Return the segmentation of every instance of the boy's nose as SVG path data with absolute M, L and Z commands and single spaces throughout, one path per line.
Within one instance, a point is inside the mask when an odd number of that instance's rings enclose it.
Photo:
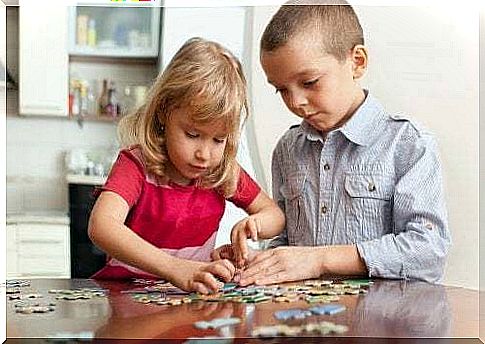
M 304 92 L 294 91 L 293 93 L 292 91 L 290 103 L 292 107 L 300 112 L 302 111 L 304 107 L 308 105 L 308 100 Z

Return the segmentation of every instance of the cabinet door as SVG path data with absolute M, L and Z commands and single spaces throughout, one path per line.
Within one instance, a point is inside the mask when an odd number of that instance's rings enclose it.
M 33 2 L 21 2 L 19 10 L 19 114 L 32 115 L 68 116 L 68 65 L 67 42 L 67 29 L 68 7 L 60 5 L 50 5 L 44 1 L 39 3 Z
M 17 225 L 16 235 L 17 249 L 17 262 L 19 274 L 24 277 L 38 277 L 61 278 L 66 278 L 70 277 L 69 227 L 66 225 L 48 224 L 28 223 Z

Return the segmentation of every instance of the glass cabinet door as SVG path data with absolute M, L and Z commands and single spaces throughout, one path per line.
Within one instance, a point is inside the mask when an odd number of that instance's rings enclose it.
M 107 6 L 80 6 L 72 7 L 69 25 L 69 54 L 74 55 L 106 56 L 113 57 L 156 57 L 158 53 L 160 22 L 160 8 L 153 5 L 134 6 L 125 2 L 121 2 L 117 5 Z

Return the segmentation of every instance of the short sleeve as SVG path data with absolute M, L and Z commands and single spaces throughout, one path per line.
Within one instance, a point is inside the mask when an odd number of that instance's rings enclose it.
M 141 193 L 145 177 L 144 176 L 144 170 L 140 161 L 132 154 L 130 150 L 122 150 L 119 154 L 115 162 L 112 167 L 106 182 L 103 187 L 99 188 L 94 196 L 98 196 L 102 191 L 111 191 L 121 196 L 128 204 L 131 208 L 136 203 Z
M 259 186 L 241 166 L 236 193 L 228 200 L 230 201 L 240 208 L 245 209 L 252 203 L 261 190 Z

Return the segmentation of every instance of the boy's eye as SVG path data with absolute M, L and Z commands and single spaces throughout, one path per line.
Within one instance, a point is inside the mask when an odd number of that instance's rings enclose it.
M 185 132 L 185 135 L 190 138 L 197 138 L 199 135 L 196 133 L 189 132 Z
M 317 79 L 315 79 L 303 82 L 303 86 L 305 87 L 309 87 L 315 84 L 319 81 L 318 77 Z

